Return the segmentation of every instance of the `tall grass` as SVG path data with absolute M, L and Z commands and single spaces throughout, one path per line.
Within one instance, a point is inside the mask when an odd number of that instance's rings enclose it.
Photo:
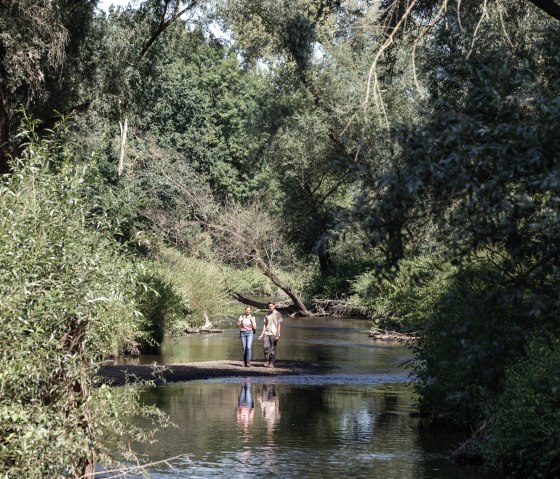
M 172 287 L 182 299 L 188 311 L 188 315 L 172 324 L 167 332 L 176 332 L 188 326 L 202 325 L 205 321 L 206 315 L 210 321 L 223 315 L 229 298 L 225 282 L 224 271 L 220 266 L 209 261 L 183 255 L 176 249 L 165 246 L 160 246 L 152 262 L 151 268 L 161 279 Z

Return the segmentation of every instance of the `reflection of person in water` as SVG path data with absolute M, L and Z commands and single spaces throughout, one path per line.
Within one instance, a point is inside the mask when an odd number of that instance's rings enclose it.
M 261 396 L 259 397 L 259 401 L 265 426 L 268 434 L 272 435 L 273 430 L 280 419 L 279 399 L 276 392 L 276 384 L 263 384 Z
M 254 416 L 254 403 L 252 395 L 252 385 L 249 383 L 243 383 L 240 393 L 239 398 L 237 412 L 237 423 L 243 428 L 244 432 L 247 432 L 250 425 L 252 424 Z

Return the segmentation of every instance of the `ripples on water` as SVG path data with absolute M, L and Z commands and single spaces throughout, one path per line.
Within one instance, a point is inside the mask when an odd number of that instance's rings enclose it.
M 359 375 L 342 375 L 338 374 L 320 375 L 292 375 L 279 376 L 274 379 L 275 383 L 285 384 L 318 386 L 333 385 L 373 385 L 397 383 L 408 383 L 410 378 L 408 373 L 400 374 Z M 217 378 L 205 380 L 206 382 L 231 383 L 237 383 L 241 380 L 238 378 Z M 270 382 L 270 377 L 251 377 L 246 380 L 251 383 L 266 383 Z
M 163 465 L 151 468 L 151 478 L 197 478 L 335 478 L 350 477 L 390 479 L 481 479 L 481 474 L 453 468 L 447 459 L 451 446 L 458 443 L 458 439 L 422 435 L 410 413 L 415 409 L 408 371 L 400 365 L 410 357 L 407 348 L 398 344 L 376 343 L 367 337 L 367 322 L 323 318 L 285 321 L 278 352 L 280 358 L 321 363 L 338 367 L 335 371 L 321 375 L 233 378 L 170 384 L 148 390 L 142 397 L 147 404 L 154 404 L 166 412 L 178 427 L 158 432 L 158 443 L 151 446 L 139 445 L 135 448 L 152 462 L 182 454 L 181 458 L 173 461 L 173 469 Z M 167 363 L 182 362 L 217 359 L 238 359 L 241 344 L 235 330 L 226 330 L 225 335 L 193 336 L 169 345 L 156 360 Z M 262 358 L 261 345 L 257 340 L 253 347 L 254 357 Z

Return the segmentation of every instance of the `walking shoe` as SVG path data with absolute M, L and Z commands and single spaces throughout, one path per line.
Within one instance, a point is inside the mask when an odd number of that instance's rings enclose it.
M 266 367 L 273 368 L 274 368 L 274 363 L 270 362 L 268 366 Z
M 247 361 L 246 366 L 247 367 L 251 367 L 250 361 Z
M 267 361 L 264 363 L 264 367 L 267 368 L 269 367 L 270 363 L 271 362 Z

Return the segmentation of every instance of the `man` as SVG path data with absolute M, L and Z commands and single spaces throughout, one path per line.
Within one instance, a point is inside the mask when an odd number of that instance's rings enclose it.
M 276 309 L 275 303 L 269 301 L 268 306 L 269 312 L 265 315 L 262 332 L 258 339 L 262 339 L 264 337 L 263 345 L 265 362 L 264 367 L 274 367 L 276 346 L 281 332 L 282 316 Z

